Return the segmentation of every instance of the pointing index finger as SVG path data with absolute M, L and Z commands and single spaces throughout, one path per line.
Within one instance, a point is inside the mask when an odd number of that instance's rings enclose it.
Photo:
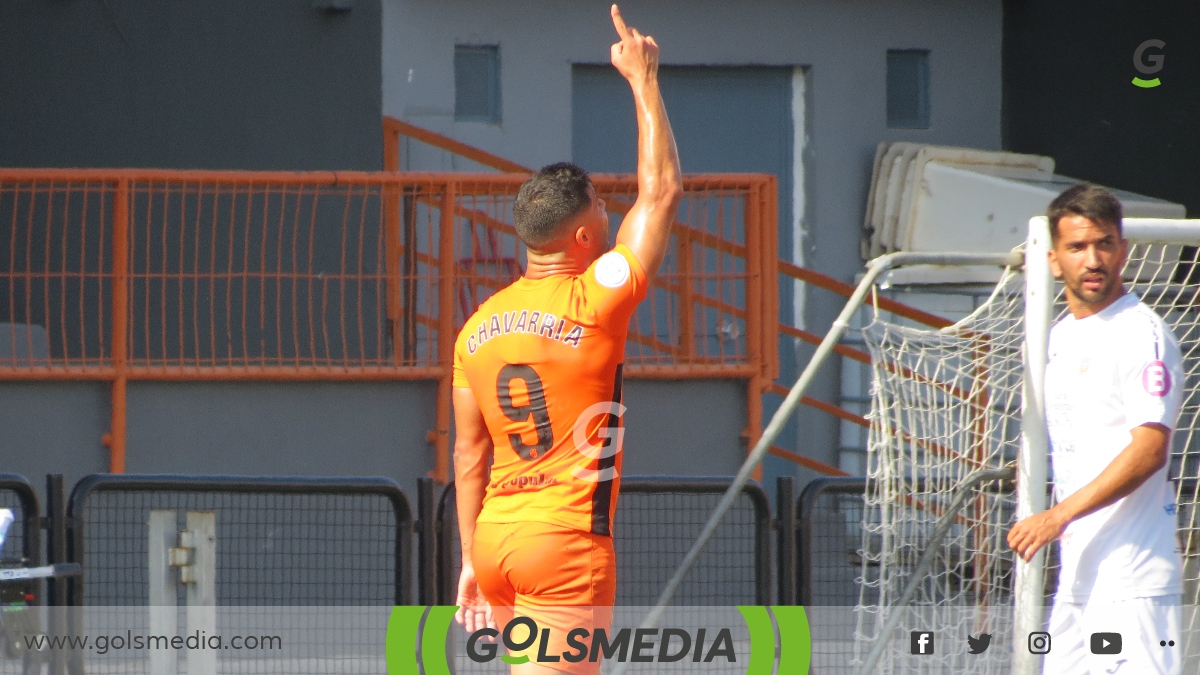
M 617 4 L 613 4 L 610 11 L 615 29 L 622 40 L 628 39 L 631 37 L 630 32 L 622 18 Z

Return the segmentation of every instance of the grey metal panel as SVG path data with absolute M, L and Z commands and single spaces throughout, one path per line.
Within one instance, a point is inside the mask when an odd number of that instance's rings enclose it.
M 22 473 L 39 491 L 44 490 L 46 473 L 63 473 L 68 487 L 85 474 L 108 471 L 109 453 L 100 440 L 109 427 L 108 384 L 92 382 L 2 382 L 0 386 L 0 472 Z
M 360 383 L 162 383 L 136 382 L 129 385 L 128 412 L 127 470 L 131 473 L 343 476 L 386 476 L 395 479 L 408 494 L 416 494 L 416 480 L 433 467 L 434 452 L 425 435 L 434 426 L 435 382 Z
M 746 449 L 740 435 L 746 425 L 746 388 L 744 383 L 733 380 L 688 380 L 674 381 L 625 379 L 624 402 L 626 406 L 623 475 L 715 476 L 735 474 L 745 457 Z
M 130 0 L 122 2 L 21 2 L 4 4 L 0 29 L 0 166 L 116 166 L 230 169 L 379 169 L 381 165 L 380 0 L 358 1 L 350 12 L 320 12 L 303 0 L 273 0 L 251 3 L 229 0 L 189 3 Z

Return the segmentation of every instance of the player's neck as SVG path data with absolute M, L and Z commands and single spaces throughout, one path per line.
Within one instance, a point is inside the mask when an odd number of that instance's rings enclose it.
M 566 251 L 551 253 L 539 253 L 529 250 L 527 256 L 527 263 L 524 278 L 536 280 L 558 275 L 578 275 L 587 270 L 588 263 Z
M 1077 320 L 1084 319 L 1097 314 L 1103 311 L 1126 295 L 1126 290 L 1122 284 L 1118 288 L 1116 292 L 1108 298 L 1102 301 L 1094 303 L 1087 303 L 1082 300 L 1069 291 L 1066 293 L 1068 309 L 1072 315 Z

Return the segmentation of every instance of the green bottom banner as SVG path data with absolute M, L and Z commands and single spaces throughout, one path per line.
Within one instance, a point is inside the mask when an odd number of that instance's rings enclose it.
M 806 608 L 794 606 L 670 607 L 653 628 L 641 625 L 650 608 L 634 607 L 602 608 L 525 608 L 495 613 L 509 620 L 467 632 L 455 621 L 456 606 L 398 607 L 394 607 L 387 627 L 386 660 L 389 675 L 449 675 L 453 673 L 507 673 L 510 667 L 532 662 L 564 673 L 608 673 L 621 666 L 628 673 L 709 673 L 759 675 L 808 672 L 811 659 L 811 636 Z

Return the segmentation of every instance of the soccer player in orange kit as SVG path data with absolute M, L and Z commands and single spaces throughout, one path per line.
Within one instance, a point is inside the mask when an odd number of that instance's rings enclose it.
M 610 11 L 620 41 L 611 47 L 611 62 L 632 86 L 638 126 L 638 197 L 618 230 L 615 248 L 608 250 L 610 221 L 585 171 L 568 163 L 547 166 L 522 186 L 514 206 L 515 228 L 528 250 L 525 276 L 486 300 L 465 324 L 454 350 L 453 399 L 456 429 L 454 463 L 462 557 L 456 619 L 470 632 L 488 626 L 503 628 L 514 616 L 527 616 L 554 631 L 547 654 L 557 656 L 571 650 L 563 640 L 571 628 L 609 628 L 616 584 L 611 525 L 618 495 L 621 465 L 621 371 L 629 320 L 662 261 L 683 190 L 678 155 L 658 85 L 658 47 L 654 39 L 626 26 L 615 4 Z M 557 662 L 513 665 L 513 673 L 598 673 L 598 661 L 561 658 Z

